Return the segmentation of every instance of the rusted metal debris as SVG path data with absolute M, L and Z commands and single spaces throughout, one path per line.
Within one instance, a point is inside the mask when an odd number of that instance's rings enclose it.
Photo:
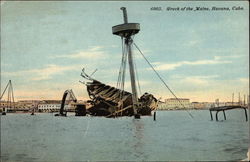
M 132 95 L 131 93 L 105 84 L 99 81 L 94 79 L 90 76 L 85 73 L 83 68 L 81 75 L 84 78 L 92 82 L 89 82 L 85 83 L 90 100 L 87 101 L 91 105 L 87 108 L 86 113 L 95 116 L 117 117 L 119 116 L 132 116 L 134 115 L 133 106 Z M 157 107 L 158 102 L 156 98 L 151 94 L 147 93 L 145 93 L 137 100 L 139 101 L 138 114 L 143 115 L 151 115 L 151 111 L 156 109 Z
M 90 115 L 97 116 L 115 117 L 118 116 L 130 116 L 134 115 L 133 109 L 132 106 L 133 102 L 132 101 L 132 94 L 129 92 L 121 90 L 111 86 L 107 85 L 96 80 L 92 80 L 92 82 L 88 82 L 86 83 L 87 89 L 88 94 L 91 100 L 87 101 L 92 105 L 87 109 L 87 111 Z M 145 93 L 138 99 L 139 103 L 138 114 L 143 115 L 151 115 L 151 111 L 157 108 L 157 99 L 151 94 Z

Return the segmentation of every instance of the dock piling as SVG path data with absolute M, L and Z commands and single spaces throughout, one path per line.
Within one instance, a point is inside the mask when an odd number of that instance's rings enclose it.
M 218 121 L 218 112 L 220 111 L 217 111 L 216 114 L 216 121 Z
M 245 107 L 244 109 L 245 113 L 246 121 L 248 121 L 247 111 Z
M 225 111 L 223 109 L 224 120 L 226 120 L 226 118 Z
M 210 113 L 211 119 L 213 122 L 213 118 L 211 110 Z
M 233 105 L 229 106 L 223 106 L 211 108 L 209 109 L 211 118 L 212 121 L 213 119 L 212 111 L 216 111 L 216 121 L 218 121 L 218 114 L 221 110 L 222 112 L 223 110 L 224 120 L 226 120 L 226 116 L 225 112 L 226 110 L 239 109 L 244 109 L 245 113 L 246 121 L 248 121 L 247 110 L 248 108 L 244 106 L 238 105 Z

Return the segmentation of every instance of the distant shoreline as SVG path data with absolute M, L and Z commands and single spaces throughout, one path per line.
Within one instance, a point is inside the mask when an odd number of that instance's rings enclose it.
M 191 110 L 210 110 L 208 109 L 167 109 L 161 110 L 163 109 L 159 109 L 155 111 L 176 111 Z M 32 113 L 32 111 L 17 111 L 13 112 L 15 111 L 11 111 L 6 113 L 9 113 L 13 114 L 11 113 L 16 114 L 28 114 Z M 49 112 L 48 111 L 44 112 L 37 112 L 39 111 L 33 113 L 39 114 L 46 113 L 59 113 L 59 111 Z M 69 111 L 69 113 L 74 113 L 74 111 Z M 0 113 L 2 113 L 1 111 Z
M 209 108 L 198 108 L 200 109 L 196 108 L 189 108 L 185 109 L 181 108 L 183 109 L 157 109 L 157 111 L 173 111 L 186 110 L 209 110 Z
M 190 109 L 190 108 L 188 109 L 158 109 L 155 111 L 183 111 L 183 110 L 187 111 L 192 110 L 190 111 L 197 110 L 205 110 L 209 111 L 209 108 L 198 108 L 200 109 L 194 108 Z M 18 114 L 29 114 L 33 112 L 31 111 L 9 111 L 11 112 L 6 112 L 8 113 L 15 114 L 13 113 Z M 59 109 L 58 111 L 54 111 L 52 112 L 46 111 L 42 112 L 36 111 L 34 113 L 38 114 L 42 113 L 40 114 L 45 113 L 59 113 Z M 69 111 L 67 112 L 69 113 L 73 113 L 76 111 L 71 111 L 73 110 Z M 1 114 L 3 112 L 1 111 L 0 111 Z M 152 112 L 154 111 L 153 109 Z

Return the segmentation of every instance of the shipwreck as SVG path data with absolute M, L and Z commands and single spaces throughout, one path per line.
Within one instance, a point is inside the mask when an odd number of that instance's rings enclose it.
M 133 55 L 131 46 L 133 45 L 133 41 L 132 37 L 140 31 L 140 23 L 128 23 L 127 12 L 125 7 L 120 7 L 123 12 L 124 23 L 112 27 L 112 32 L 113 34 L 121 37 L 122 41 L 122 60 L 121 64 L 118 78 L 117 87 L 113 87 L 94 79 L 90 76 L 85 73 L 83 68 L 81 75 L 84 78 L 90 81 L 85 84 L 87 87 L 87 91 L 90 98 L 88 102 L 91 106 L 86 110 L 87 113 L 94 116 L 104 116 L 108 117 L 127 116 L 135 116 L 135 118 L 140 118 L 141 115 L 151 115 L 151 111 L 156 109 L 158 104 L 157 100 L 153 95 L 148 93 L 144 93 L 141 97 L 138 97 L 137 91 L 136 80 L 136 75 L 134 65 Z M 130 78 L 132 93 L 128 92 L 124 90 L 124 86 L 126 65 L 128 61 L 129 68 Z
M 94 116 L 119 117 L 117 116 L 132 116 L 136 114 L 137 114 L 137 118 L 140 115 L 151 115 L 151 111 L 156 109 L 158 104 L 157 100 L 152 94 L 144 93 L 140 98 L 136 99 L 136 103 L 137 104 L 133 103 L 133 94 L 124 90 L 122 90 L 100 82 L 88 76 L 83 69 L 81 76 L 91 81 L 86 83 L 88 95 L 89 95 L 90 99 L 88 102 L 91 106 L 87 109 L 87 113 Z
M 63 96 L 62 101 L 61 109 L 59 114 L 56 114 L 56 116 L 66 116 L 64 108 L 64 104 L 66 100 L 66 96 L 70 96 L 75 103 L 75 110 L 76 116 L 84 116 L 87 114 L 94 116 L 116 117 L 127 116 L 133 116 L 137 119 L 144 115 L 151 115 L 152 111 L 154 112 L 154 121 L 156 116 L 156 110 L 158 106 L 159 99 L 157 100 L 152 94 L 145 92 L 142 96 L 138 97 L 137 88 L 141 89 L 138 82 L 138 88 L 135 81 L 138 80 L 138 75 L 135 67 L 135 63 L 133 59 L 133 55 L 132 46 L 136 47 L 141 55 L 156 74 L 159 79 L 170 92 L 179 102 L 185 109 L 185 107 L 166 83 L 160 75 L 154 68 L 147 59 L 136 44 L 133 41 L 134 36 L 139 33 L 140 29 L 140 23 L 128 23 L 127 12 L 126 7 L 121 7 L 123 14 L 124 23 L 112 27 L 112 33 L 117 36 L 121 37 L 122 45 L 122 56 L 117 83 L 116 87 L 106 84 L 98 80 L 93 78 L 92 76 L 96 71 L 89 75 L 85 72 L 85 69 L 82 69 L 81 75 L 84 79 L 88 80 L 87 82 L 79 81 L 85 85 L 90 99 L 85 104 L 81 103 L 77 103 L 77 100 L 74 96 L 72 90 L 66 90 Z M 132 92 L 125 91 L 124 89 L 126 69 L 127 63 L 129 68 L 130 80 L 131 88 Z M 193 118 L 193 116 L 187 111 L 189 115 Z

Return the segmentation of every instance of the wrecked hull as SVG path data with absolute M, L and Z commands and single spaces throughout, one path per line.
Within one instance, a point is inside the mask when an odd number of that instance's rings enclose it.
M 129 92 L 122 90 L 116 88 L 105 84 L 100 82 L 96 80 L 92 80 L 92 82 L 88 82 L 86 85 L 88 94 L 91 100 L 87 101 L 90 103 L 90 107 L 87 109 L 87 113 L 94 116 L 119 117 L 117 116 L 132 116 L 134 115 L 132 98 L 132 94 Z M 151 115 L 151 111 L 152 111 L 157 108 L 157 99 L 151 94 L 145 93 L 138 99 L 139 103 L 138 114 L 143 115 Z

